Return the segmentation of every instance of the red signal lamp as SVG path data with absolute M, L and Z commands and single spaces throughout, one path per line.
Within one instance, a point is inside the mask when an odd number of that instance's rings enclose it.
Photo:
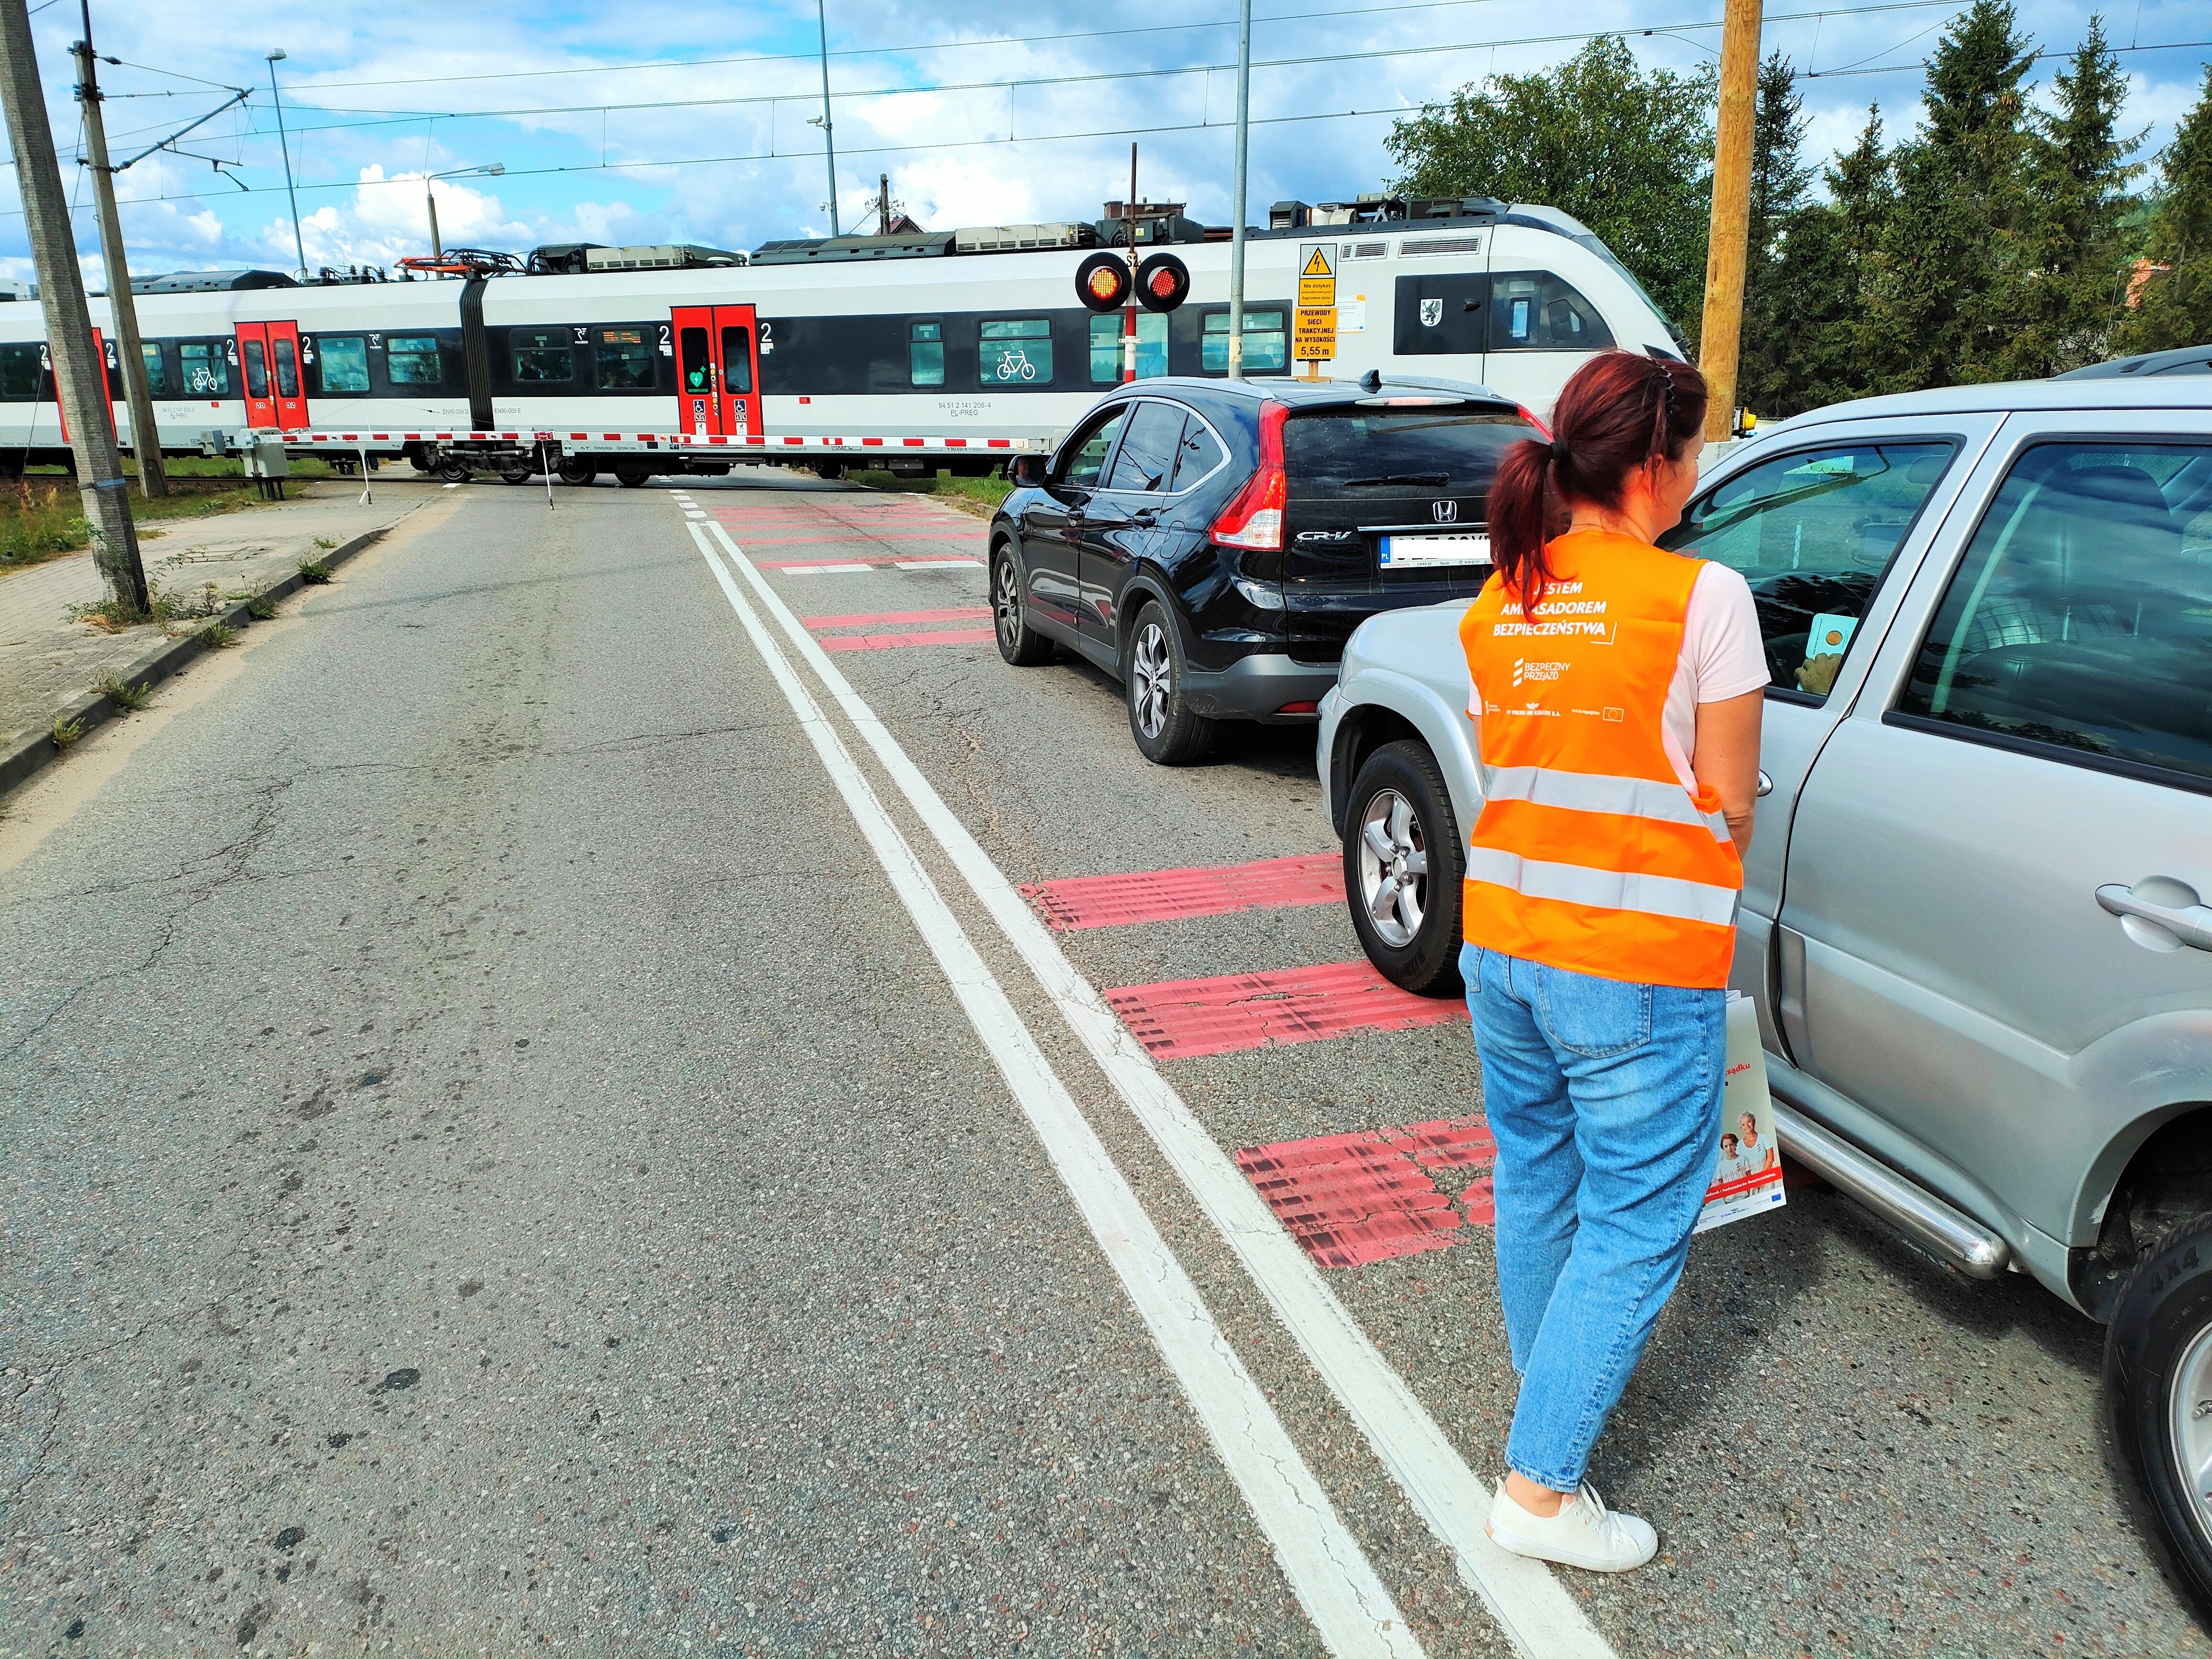
M 1085 258 L 1077 269 L 1075 284 L 1078 300 L 1093 313 L 1106 313 L 1125 307 L 1132 295 L 1129 266 L 1124 255 L 1099 252 Z
M 1146 309 L 1158 313 L 1172 312 L 1187 299 L 1191 284 L 1188 269 L 1176 256 L 1161 252 L 1146 259 L 1139 268 L 1137 288 L 1139 301 Z

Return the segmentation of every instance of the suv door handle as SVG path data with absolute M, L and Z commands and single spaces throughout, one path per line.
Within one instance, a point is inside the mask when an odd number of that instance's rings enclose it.
M 1132 522 L 1135 526 L 1147 528 L 1155 526 L 1158 523 L 1159 509 L 1149 507 L 1138 510 L 1133 516 Z
M 2135 889 L 2116 884 L 2100 886 L 2094 894 L 2100 905 L 2111 914 L 2148 926 L 2126 928 L 2131 940 L 2151 950 L 2169 951 L 2185 945 L 2212 951 L 2212 909 L 2199 902 L 2194 890 L 2171 878 L 2154 877 L 2136 884 Z M 2170 893 L 2183 902 L 2165 906 L 2137 895 L 2136 889 L 2149 888 L 2161 897 Z

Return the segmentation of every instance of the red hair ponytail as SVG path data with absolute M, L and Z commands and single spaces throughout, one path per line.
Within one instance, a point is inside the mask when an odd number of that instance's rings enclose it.
M 1698 370 L 1678 360 L 1610 350 L 1594 357 L 1571 377 L 1558 399 L 1553 419 L 1553 441 L 1523 440 L 1508 447 L 1491 485 L 1487 511 L 1492 559 L 1507 592 L 1533 612 L 1553 576 L 1544 560 L 1547 513 L 1574 501 L 1617 507 L 1628 476 L 1656 456 L 1675 460 L 1701 434 L 1709 397 Z

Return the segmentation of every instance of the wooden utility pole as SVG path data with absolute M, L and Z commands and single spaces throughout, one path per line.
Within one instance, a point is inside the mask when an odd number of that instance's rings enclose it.
M 159 435 L 135 312 L 114 188 L 114 173 L 109 163 L 89 21 L 89 0 L 82 0 L 84 36 L 75 47 L 81 68 L 77 95 L 82 106 L 88 161 L 91 172 L 112 315 L 142 492 L 149 499 L 168 495 Z
M 35 54 L 26 0 L 0 0 L 0 94 L 16 164 L 55 380 L 67 422 L 94 555 L 109 599 L 141 615 L 148 608 L 149 592 L 113 431 L 103 367 L 98 358 Z
M 1708 441 L 1724 441 L 1734 431 L 1746 271 L 1762 0 L 1726 0 L 1707 274 L 1704 301 L 1700 367 L 1710 392 L 1705 434 Z

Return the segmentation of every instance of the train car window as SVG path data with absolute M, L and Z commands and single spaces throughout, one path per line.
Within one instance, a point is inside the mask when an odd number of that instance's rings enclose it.
M 278 397 L 285 398 L 295 398 L 301 396 L 296 349 L 292 341 L 279 338 L 270 342 Z
M 656 345 L 643 326 L 626 328 L 601 328 L 595 345 L 597 387 L 605 391 L 652 390 L 658 385 Z
M 365 336 L 320 336 L 314 341 L 319 372 L 317 391 L 328 394 L 367 393 L 371 390 Z
M 708 330 L 700 327 L 687 327 L 679 331 L 678 340 L 684 392 L 702 393 L 713 390 L 713 375 Z
M 1397 356 L 1448 355 L 1479 355 L 1483 353 L 1488 278 L 1481 273 L 1437 273 L 1399 276 L 1395 283 L 1393 349 Z
M 393 385 L 439 386 L 444 379 L 438 342 L 434 335 L 409 336 L 387 336 L 386 355 L 387 379 Z
M 1614 337 L 1595 306 L 1571 284 L 1550 271 L 1498 273 L 1491 277 L 1490 329 L 1487 347 L 1489 351 L 1565 349 L 1588 351 L 1612 348 Z
M 42 368 L 39 344 L 30 343 L 0 345 L 0 399 L 38 401 L 41 388 Z
M 1090 375 L 1094 385 L 1117 384 L 1122 378 L 1124 320 L 1120 313 L 1092 316 L 1089 320 Z M 1138 379 L 1164 376 L 1169 373 L 1168 360 L 1170 319 L 1167 314 L 1140 311 L 1138 316 L 1138 345 L 1136 371 Z
M 519 384 L 568 383 L 574 377 L 574 365 L 567 329 L 528 330 L 514 329 L 508 331 L 514 379 Z M 424 342 L 434 349 L 434 341 Z
M 1244 344 L 1243 366 L 1248 373 L 1284 369 L 1288 359 L 1285 312 L 1279 309 L 1248 310 L 1243 314 Z M 1226 374 L 1228 365 L 1229 317 L 1226 310 L 1206 313 L 1202 325 L 1200 371 L 1209 374 Z
M 979 324 L 979 382 L 987 386 L 1043 386 L 1053 380 L 1053 356 L 1048 319 L 985 320 Z
M 945 380 L 945 348 L 942 325 L 937 322 L 915 322 L 909 325 L 908 363 L 910 385 L 919 387 L 944 386 Z
M 258 340 L 248 340 L 243 343 L 245 378 L 248 397 L 257 399 L 265 399 L 270 395 L 263 343 Z
M 224 341 L 185 341 L 179 347 L 184 393 L 189 396 L 214 398 L 229 395 L 231 387 Z
M 721 331 L 721 347 L 726 390 L 732 393 L 750 393 L 751 390 L 751 330 L 744 325 L 725 325 Z
M 145 371 L 149 396 L 159 397 L 174 396 L 174 391 L 170 383 L 166 354 L 159 344 L 142 342 L 141 351 Z

